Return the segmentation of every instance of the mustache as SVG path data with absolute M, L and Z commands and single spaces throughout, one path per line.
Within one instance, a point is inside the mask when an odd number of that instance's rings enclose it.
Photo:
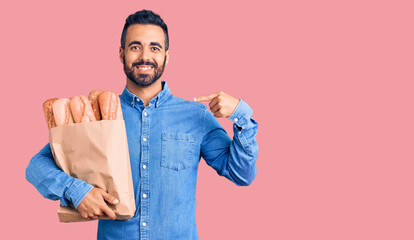
M 134 67 L 138 65 L 149 65 L 155 68 L 159 67 L 158 66 L 157 64 L 152 62 L 146 61 L 138 61 L 140 62 L 136 62 L 132 64 L 132 67 Z

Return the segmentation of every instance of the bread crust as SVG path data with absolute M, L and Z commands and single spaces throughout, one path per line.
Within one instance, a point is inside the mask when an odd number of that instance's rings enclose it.
M 119 96 L 115 93 L 109 91 L 105 91 L 100 94 L 98 98 L 100 108 L 101 112 L 102 120 L 121 120 L 123 119 L 121 106 Z
M 74 122 L 77 123 L 82 123 L 87 122 L 96 121 L 95 115 L 94 115 L 91 104 L 88 98 L 84 96 L 80 95 L 81 96 L 76 96 L 71 98 L 70 101 L 70 108 Z
M 45 117 L 48 127 L 48 129 L 50 129 L 57 126 L 55 120 L 52 107 L 54 102 L 59 98 L 52 98 L 54 99 L 49 99 L 44 102 L 43 104 L 43 108 Z
M 61 126 L 66 125 L 72 123 L 74 123 L 72 115 L 69 107 L 70 99 L 66 98 L 60 98 L 62 99 L 58 99 L 54 102 L 52 107 L 55 120 L 57 126 Z
M 99 95 L 104 91 L 101 90 L 94 90 L 89 93 L 88 98 L 91 104 L 93 112 L 97 121 L 102 119 L 100 111 L 99 103 L 98 99 Z

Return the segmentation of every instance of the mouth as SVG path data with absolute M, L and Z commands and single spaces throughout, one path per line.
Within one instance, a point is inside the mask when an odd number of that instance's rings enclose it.
M 137 68 L 139 72 L 142 73 L 146 73 L 152 70 L 153 68 L 153 66 L 147 65 L 139 65 L 135 66 L 136 70 Z

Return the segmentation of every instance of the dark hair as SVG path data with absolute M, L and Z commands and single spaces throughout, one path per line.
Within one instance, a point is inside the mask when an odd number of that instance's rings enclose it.
M 124 50 L 125 48 L 125 40 L 128 28 L 132 25 L 135 24 L 150 24 L 155 25 L 161 27 L 164 33 L 165 37 L 165 50 L 168 50 L 169 46 L 169 42 L 168 31 L 167 26 L 159 15 L 149 10 L 140 10 L 142 11 L 137 11 L 136 13 L 129 15 L 127 19 L 126 20 L 122 33 L 121 40 L 121 46 Z

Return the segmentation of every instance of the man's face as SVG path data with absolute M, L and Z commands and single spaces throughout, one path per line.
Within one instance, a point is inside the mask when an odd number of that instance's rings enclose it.
M 168 63 L 169 55 L 169 50 L 165 52 L 165 36 L 161 27 L 155 25 L 145 24 L 135 24 L 128 27 L 125 43 L 125 49 L 120 48 L 120 58 L 124 65 L 124 71 L 129 80 L 133 82 L 137 85 L 143 87 L 149 86 L 160 78 L 164 70 L 165 65 Z

